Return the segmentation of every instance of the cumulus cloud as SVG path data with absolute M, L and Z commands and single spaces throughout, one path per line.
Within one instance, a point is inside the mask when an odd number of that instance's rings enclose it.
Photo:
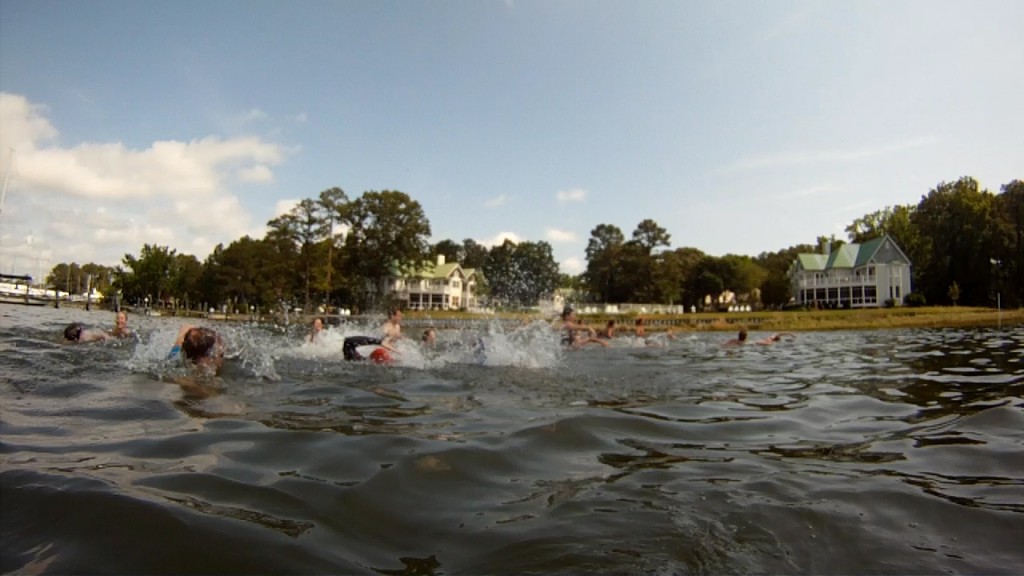
M 489 239 L 476 240 L 478 243 L 486 247 L 491 247 L 503 244 L 506 239 L 511 241 L 517 244 L 522 242 L 522 238 L 517 234 L 513 232 L 501 232 Z
M 4 209 L 0 264 L 9 268 L 15 259 L 49 260 L 49 266 L 62 262 L 117 264 L 126 253 L 137 254 L 144 243 L 162 245 L 203 259 L 216 243 L 232 241 L 251 231 L 251 216 L 230 185 L 240 182 L 250 185 L 274 181 L 272 167 L 283 161 L 285 153 L 278 145 L 253 137 L 226 138 L 208 136 L 187 141 L 159 140 L 142 149 L 130 148 L 119 142 L 85 142 L 69 145 L 57 144 L 59 133 L 47 117 L 48 109 L 18 94 L 0 93 L 0 151 L 14 150 L 10 171 L 10 182 Z M 36 239 L 32 244 L 18 241 L 29 232 Z M 256 108 L 248 116 L 257 120 L 262 113 Z
M 581 202 L 586 199 L 587 191 L 581 188 L 573 188 L 569 190 L 560 190 L 556 192 L 556 198 L 559 203 L 576 202 Z
M 561 230 L 552 228 L 548 228 L 546 231 L 546 239 L 555 243 L 560 243 L 575 242 L 578 238 L 574 232 Z

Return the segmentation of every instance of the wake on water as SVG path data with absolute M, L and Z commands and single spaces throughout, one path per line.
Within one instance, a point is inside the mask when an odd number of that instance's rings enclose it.
M 563 365 L 565 350 L 559 343 L 560 334 L 544 321 L 538 320 L 508 328 L 497 320 L 472 328 L 438 330 L 435 345 L 423 346 L 417 337 L 408 334 L 396 343 L 389 366 L 393 366 L 425 370 L 455 365 L 470 365 L 535 369 L 552 368 Z M 279 382 L 278 363 L 294 360 L 310 362 L 343 364 L 342 347 L 346 337 L 378 334 L 379 324 L 349 322 L 336 326 L 326 327 L 310 343 L 308 327 L 255 324 L 215 325 L 227 345 L 225 373 L 231 375 L 241 369 L 241 375 Z M 181 358 L 168 356 L 178 332 L 178 326 L 169 325 L 156 329 L 139 340 L 128 366 L 130 370 L 151 374 L 161 380 L 171 380 L 185 376 L 189 373 Z M 359 350 L 366 357 L 375 346 L 370 345 Z

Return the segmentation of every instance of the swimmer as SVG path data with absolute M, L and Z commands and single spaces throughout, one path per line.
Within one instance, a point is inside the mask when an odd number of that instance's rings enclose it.
M 215 375 L 219 373 L 223 365 L 225 347 L 223 341 L 217 332 L 209 328 L 186 325 L 181 328 L 169 356 L 173 358 L 183 351 L 187 361 L 207 375 Z
M 343 342 L 343 356 L 346 361 L 357 361 L 367 359 L 358 352 L 357 348 L 362 346 L 377 345 L 383 345 L 382 339 L 368 336 L 351 336 L 345 338 Z
M 737 346 L 745 344 L 748 336 L 746 329 L 740 329 L 738 333 L 737 338 L 728 341 L 723 344 L 725 346 Z
M 615 320 L 608 320 L 605 326 L 597 335 L 598 338 L 607 339 L 611 339 L 614 337 L 616 329 Z
M 634 332 L 636 337 L 641 338 L 645 338 L 646 332 L 644 323 L 644 319 L 641 317 L 636 319 Z
M 770 345 L 777 342 L 781 341 L 783 337 L 788 337 L 791 339 L 795 338 L 795 334 L 787 332 L 783 332 L 781 333 L 776 333 L 771 336 L 761 340 L 755 342 L 760 345 Z
M 320 317 L 315 317 L 311 323 L 311 332 L 308 338 L 309 343 L 315 342 L 319 334 L 324 328 L 324 320 Z
M 388 317 L 382 327 L 383 335 L 383 344 L 386 346 L 393 346 L 395 342 L 403 337 L 401 330 L 401 325 L 402 313 L 400 309 L 396 308 L 391 308 L 388 313 Z
M 125 338 L 133 336 L 133 332 L 127 325 L 128 320 L 126 311 L 121 310 L 116 313 L 115 326 L 111 331 L 111 336 L 119 338 Z
M 574 348 L 579 348 L 587 344 L 594 343 L 598 344 L 604 347 L 608 347 L 608 343 L 596 338 L 596 332 L 593 328 L 577 322 L 575 311 L 570 306 L 566 306 L 563 310 L 561 317 L 561 325 L 555 327 L 565 332 L 561 341 L 561 344 Z M 583 337 L 579 334 L 582 332 L 587 332 L 589 336 Z
M 427 328 L 423 333 L 421 337 L 422 344 L 426 347 L 433 347 L 436 343 L 436 330 L 432 328 Z
M 67 341 L 74 343 L 82 343 L 104 341 L 111 336 L 102 330 L 91 329 L 87 328 L 81 323 L 75 322 L 67 326 L 64 332 L 64 336 Z

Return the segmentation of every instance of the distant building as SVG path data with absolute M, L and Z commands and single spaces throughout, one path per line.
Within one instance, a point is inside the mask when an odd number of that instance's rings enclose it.
M 444 255 L 438 255 L 436 263 L 425 263 L 411 273 L 402 274 L 395 272 L 386 280 L 385 295 L 390 301 L 402 301 L 407 309 L 416 310 L 453 310 L 478 308 L 479 304 L 475 290 L 478 284 L 482 283 L 482 274 L 475 269 L 463 268 L 457 263 L 446 263 Z
M 825 253 L 800 253 L 789 268 L 792 295 L 795 302 L 803 305 L 833 308 L 855 308 L 880 307 L 890 300 L 897 306 L 902 304 L 905 296 L 912 291 L 911 280 L 911 261 L 888 234 L 861 244 L 846 244 L 833 251 L 827 245 Z

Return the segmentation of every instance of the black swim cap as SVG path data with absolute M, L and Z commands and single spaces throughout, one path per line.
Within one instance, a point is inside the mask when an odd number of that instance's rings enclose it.
M 71 341 L 75 341 L 79 340 L 82 334 L 84 328 L 82 324 L 75 322 L 66 327 L 64 332 L 64 336 L 67 340 Z

